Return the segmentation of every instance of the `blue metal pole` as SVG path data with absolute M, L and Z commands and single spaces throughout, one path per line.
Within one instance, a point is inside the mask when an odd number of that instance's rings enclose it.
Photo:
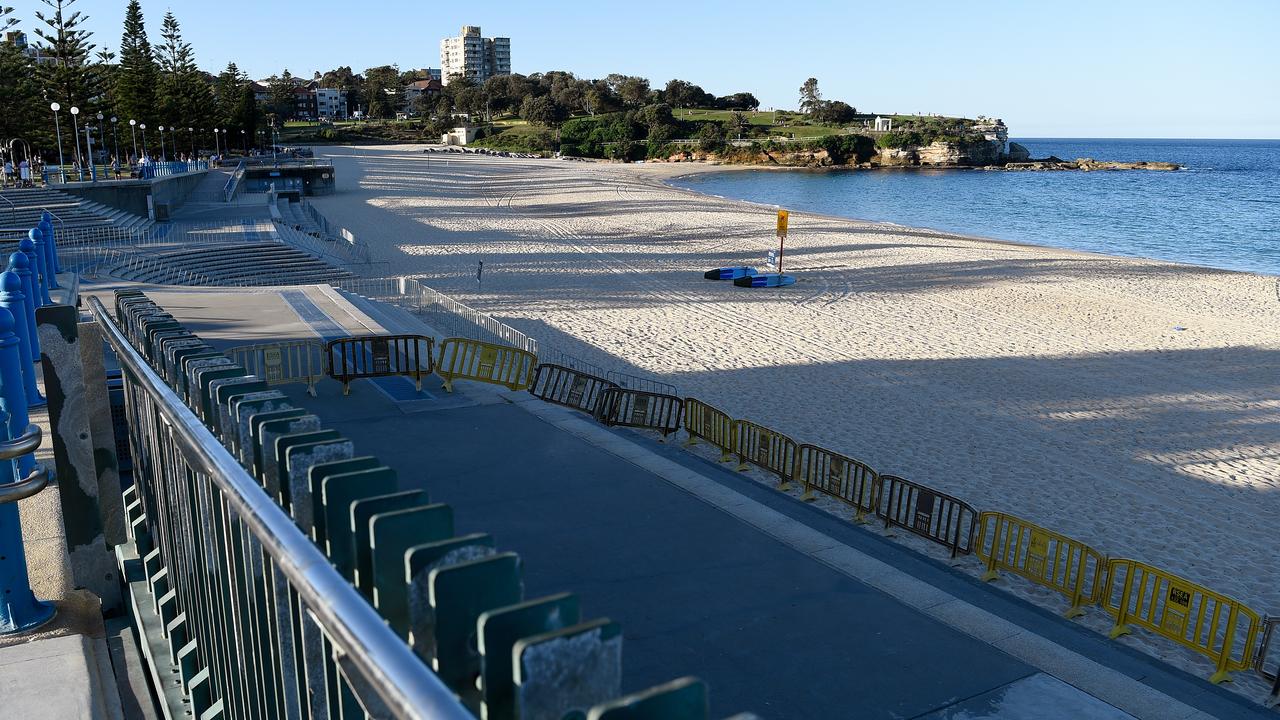
M 37 601 L 30 587 L 18 506 L 11 502 L 0 502 L 0 617 L 0 634 L 17 633 L 40 626 L 53 617 L 54 609 L 51 604 Z M 10 416 L 2 436 L 8 439 L 16 439 L 26 434 L 28 419 L 20 366 L 26 359 L 19 357 L 18 340 L 13 333 L 15 322 L 7 310 L 0 309 L 0 408 Z M 4 486 L 29 478 L 29 473 L 15 473 L 13 460 L 0 460 L 0 491 Z M 24 463 L 20 457 L 19 468 Z
M 62 272 L 53 225 L 53 219 L 51 214 L 47 210 L 42 212 L 42 217 L 41 224 L 48 225 L 48 230 L 46 234 L 49 240 L 53 255 L 55 265 L 54 270 L 55 274 Z
M 35 292 L 36 282 L 30 269 L 30 257 L 27 252 L 19 251 L 10 255 L 8 269 L 15 272 L 21 280 L 25 306 L 24 321 L 27 327 L 31 341 L 32 363 L 38 362 L 40 358 L 40 345 L 35 318 L 36 296 Z
M 26 321 L 26 307 L 25 296 L 22 291 L 23 283 L 22 278 L 14 271 L 8 270 L 0 274 L 0 307 L 9 311 L 14 321 L 14 334 L 18 338 L 20 359 L 32 356 L 31 329 Z M 40 393 L 36 378 L 35 366 L 33 362 L 20 362 L 24 384 L 24 390 L 27 400 L 28 408 L 46 406 L 47 401 Z
M 42 222 L 38 224 L 36 229 L 40 231 L 40 238 L 43 243 L 44 267 L 48 269 L 49 273 L 47 284 L 48 289 L 59 289 L 61 286 L 57 283 L 56 260 L 53 244 L 52 224 L 46 224 Z
M 38 293 L 39 301 L 38 306 L 50 305 L 54 303 L 48 293 L 50 273 L 47 263 L 48 258 L 42 233 L 36 228 L 29 231 L 28 238 L 32 244 L 34 255 L 32 265 L 32 270 L 38 280 Z

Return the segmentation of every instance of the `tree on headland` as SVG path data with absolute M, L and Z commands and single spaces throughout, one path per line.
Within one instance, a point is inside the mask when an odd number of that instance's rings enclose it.
M 179 23 L 172 12 L 167 12 L 163 19 L 161 35 L 164 42 L 157 50 L 161 75 L 159 91 L 159 102 L 161 118 L 168 126 L 209 127 L 214 113 L 214 97 L 211 89 L 203 74 L 196 65 L 191 45 L 184 41 Z
M 642 77 L 615 74 L 608 75 L 605 80 L 613 91 L 627 107 L 640 107 L 646 104 L 651 98 L 651 93 L 649 80 Z
M 741 92 L 718 98 L 715 103 L 717 108 L 721 109 L 730 110 L 753 111 L 758 110 L 760 103 L 758 99 L 750 92 Z
M 520 111 L 521 117 L 530 122 L 552 127 L 557 126 L 567 118 L 569 113 L 550 96 L 535 97 L 531 96 L 525 98 Z
M 800 89 L 800 111 L 804 113 L 811 113 L 818 108 L 821 102 L 821 94 L 818 88 L 818 82 L 816 78 L 810 77 L 802 85 Z
M 403 87 L 400 83 L 400 71 L 393 65 L 384 65 L 366 69 L 364 73 L 365 95 L 368 116 L 372 118 L 393 118 L 402 107 Z
M 120 46 L 120 60 L 115 77 L 114 89 L 115 111 L 122 119 L 135 119 L 142 122 L 156 114 L 156 90 L 158 71 L 153 52 L 146 33 L 143 15 L 139 0 L 130 0 L 126 12 Z
M 821 101 L 811 112 L 812 119 L 819 123 L 837 125 L 852 121 L 857 113 L 856 109 L 844 102 L 838 101 Z
M 286 120 L 292 117 L 294 108 L 294 100 L 297 81 L 286 67 L 281 75 L 274 75 L 267 79 L 268 91 L 267 112 L 282 120 Z

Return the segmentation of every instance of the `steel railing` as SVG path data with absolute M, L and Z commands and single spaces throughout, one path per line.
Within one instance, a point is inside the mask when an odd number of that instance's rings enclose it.
M 231 174 L 223 189 L 224 202 L 229 203 L 233 201 L 240 191 L 242 181 L 245 175 L 245 161 L 241 159 Z
M 89 299 L 91 312 L 124 371 L 126 414 L 135 461 L 135 476 L 147 528 L 166 570 L 201 663 L 209 670 L 211 701 L 220 702 L 227 713 L 260 706 L 263 687 L 280 688 L 266 703 L 273 713 L 292 718 L 308 713 L 305 678 L 342 675 L 367 707 L 380 707 L 395 718 L 472 718 L 447 687 L 414 654 L 293 521 L 265 492 L 133 347 L 97 297 Z M 317 655 L 294 652 L 294 641 L 319 629 L 333 650 Z M 265 639 L 270 652 L 254 652 Z

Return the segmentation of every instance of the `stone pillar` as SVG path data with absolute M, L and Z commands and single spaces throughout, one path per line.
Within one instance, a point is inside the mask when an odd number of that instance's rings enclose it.
M 78 331 L 84 383 L 85 403 L 92 441 L 95 470 L 99 490 L 98 497 L 104 533 L 108 546 L 115 546 L 128 540 L 119 471 L 119 465 L 110 400 L 106 385 L 106 375 L 103 356 L 101 330 L 94 321 L 79 323 Z
M 91 437 L 81 348 L 78 336 L 78 311 L 74 306 L 52 305 L 36 310 L 37 328 L 41 343 L 43 376 L 48 407 L 58 489 L 61 502 L 73 580 L 77 586 L 85 588 L 100 596 L 104 610 L 119 607 L 121 602 L 114 557 L 107 546 L 102 519 L 99 480 Z

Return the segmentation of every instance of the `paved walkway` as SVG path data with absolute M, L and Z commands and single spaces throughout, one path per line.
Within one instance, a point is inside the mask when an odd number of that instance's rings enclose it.
M 578 593 L 588 614 L 619 620 L 625 632 L 624 690 L 632 690 L 690 673 L 710 682 L 714 717 L 750 710 L 768 718 L 1127 718 L 1267 718 L 1263 708 L 974 580 L 892 542 L 645 434 L 605 429 L 580 414 L 533 400 L 530 396 L 470 385 L 449 396 L 432 383 L 416 398 L 359 380 L 345 398 L 336 382 L 322 382 L 316 399 L 289 385 L 297 401 L 355 442 L 359 449 L 398 469 L 404 488 L 427 488 L 433 499 L 453 505 L 459 532 L 485 531 L 523 558 L 527 598 L 567 590 Z M 281 295 L 250 296 L 220 293 L 155 293 L 155 299 L 201 334 L 221 344 L 267 332 L 282 337 L 367 332 L 378 324 L 334 294 L 310 288 Z

